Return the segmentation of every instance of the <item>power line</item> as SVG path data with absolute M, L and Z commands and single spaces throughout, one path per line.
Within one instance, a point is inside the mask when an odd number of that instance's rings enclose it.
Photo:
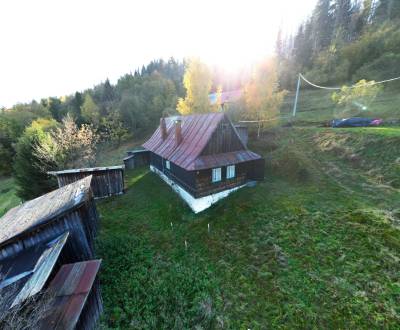
M 321 86 L 311 82 L 307 79 L 300 73 L 299 72 L 298 78 L 297 87 L 294 104 L 293 109 L 293 117 L 297 116 L 296 115 L 297 109 L 298 98 L 300 91 L 300 85 L 301 79 L 303 80 L 310 85 L 316 88 L 327 90 L 340 90 L 343 88 L 339 87 L 333 87 Z M 394 77 L 396 78 L 392 78 L 376 82 L 374 82 L 366 83 L 365 85 L 371 86 L 397 80 L 400 80 L 400 77 Z M 353 85 L 348 87 L 348 88 L 352 89 L 362 87 L 362 85 Z
M 299 76 L 306 82 L 312 86 L 313 86 L 317 88 L 331 90 L 340 90 L 343 88 L 339 87 L 330 87 L 322 86 L 315 84 L 311 82 L 307 79 L 300 73 L 299 72 Z M 393 81 L 398 80 L 400 79 L 400 77 L 396 77 L 394 78 L 388 79 L 376 82 L 367 83 L 368 86 L 371 86 L 384 83 Z M 363 85 L 352 85 L 347 88 L 358 88 L 362 86 Z

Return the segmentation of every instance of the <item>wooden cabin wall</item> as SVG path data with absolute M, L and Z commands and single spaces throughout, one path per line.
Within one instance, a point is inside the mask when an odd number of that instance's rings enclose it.
M 128 170 L 136 168 L 135 167 L 135 160 L 134 155 L 130 155 L 126 157 L 123 160 L 125 168 L 126 169 Z
M 150 160 L 150 164 L 152 165 L 165 174 L 169 178 L 176 182 L 180 185 L 187 191 L 194 196 L 195 194 L 195 186 L 196 184 L 195 171 L 188 171 L 182 168 L 171 162 L 170 163 L 170 171 L 166 167 L 166 160 L 159 156 L 151 152 Z
M 101 198 L 116 195 L 122 194 L 124 191 L 124 169 L 105 169 L 107 170 L 89 171 L 84 171 L 69 173 L 58 173 L 57 177 L 59 188 L 84 178 L 92 174 L 91 188 L 95 198 Z
M 202 155 L 210 155 L 224 153 L 228 152 L 241 150 L 245 149 L 240 139 L 234 130 L 229 120 L 225 119 L 220 123 L 209 141 L 201 154 Z
M 241 163 L 235 165 L 235 177 L 230 179 L 226 179 L 226 166 L 221 166 L 221 181 L 213 183 L 212 180 L 212 169 L 200 170 L 196 176 L 196 198 L 205 196 L 225 190 L 229 189 L 245 184 L 247 180 L 247 173 L 248 167 L 247 163 Z
M 258 160 L 249 161 L 247 167 L 248 165 L 248 179 L 251 180 L 261 181 L 264 180 L 265 174 L 265 159 L 256 159 Z
M 148 166 L 150 162 L 150 152 L 148 151 L 141 151 L 139 152 L 129 151 L 127 152 L 128 156 L 124 159 L 124 164 L 126 169 L 132 169 L 144 166 Z
M 237 132 L 238 133 L 240 138 L 245 146 L 249 145 L 248 144 L 248 129 L 247 127 L 238 125 L 239 126 L 235 126 L 235 128 Z
M 68 231 L 70 235 L 65 245 L 63 250 L 68 262 L 82 261 L 94 258 L 94 237 L 97 231 L 98 223 L 97 214 L 93 200 L 89 205 L 85 205 L 78 209 L 71 211 L 64 215 L 49 221 L 49 222 L 15 238 L 12 242 L 0 247 L 0 260 L 13 256 L 24 250 L 36 245 L 53 239 Z

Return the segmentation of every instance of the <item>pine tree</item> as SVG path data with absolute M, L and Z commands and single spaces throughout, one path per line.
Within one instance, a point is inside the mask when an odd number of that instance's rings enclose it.
M 350 31 L 352 12 L 352 0 L 336 0 L 334 14 L 335 21 L 334 22 L 334 30 L 336 42 L 348 42 L 351 38 L 351 31 Z
M 322 50 L 326 48 L 330 45 L 332 38 L 332 33 L 334 25 L 334 20 L 333 16 L 331 0 L 318 0 L 312 16 L 312 28 L 313 50 L 315 54 Z

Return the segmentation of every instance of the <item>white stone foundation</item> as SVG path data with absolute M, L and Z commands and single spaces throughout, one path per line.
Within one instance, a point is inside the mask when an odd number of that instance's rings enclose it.
M 226 190 L 213 194 L 199 198 L 195 198 L 179 185 L 168 177 L 154 166 L 150 165 L 150 170 L 155 173 L 159 175 L 167 184 L 171 186 L 174 191 L 187 203 L 194 213 L 198 213 L 208 208 L 215 203 L 222 199 L 226 197 L 233 192 L 247 185 L 246 184 Z

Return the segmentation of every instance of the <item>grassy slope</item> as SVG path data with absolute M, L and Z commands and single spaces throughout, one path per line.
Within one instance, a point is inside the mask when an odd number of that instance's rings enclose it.
M 398 131 L 356 130 L 349 132 L 326 129 L 275 130 L 252 147 L 267 158 L 267 180 L 253 188 L 245 188 L 202 213 L 194 215 L 172 191 L 156 176 L 142 169 L 127 173 L 128 192 L 123 196 L 102 201 L 98 206 L 102 217 L 102 228 L 98 241 L 99 255 L 104 261 L 101 276 L 106 309 L 104 324 L 110 327 L 133 328 L 191 328 L 197 325 L 207 328 L 257 329 L 262 327 L 275 328 L 396 328 L 400 321 L 400 235 L 398 227 L 400 222 L 400 192 L 390 183 L 399 175 L 397 167 L 385 166 L 387 160 L 393 158 L 390 151 L 378 148 L 382 136 L 389 135 L 399 143 Z M 378 154 L 384 183 L 375 180 L 380 170 L 367 150 L 360 147 L 363 142 L 373 146 Z M 328 138 L 339 142 L 335 149 L 326 144 Z M 349 134 L 350 138 L 338 138 L 343 135 Z M 376 171 L 370 175 L 369 167 Z M 355 162 L 354 154 L 361 159 Z
M 379 94 L 372 104 L 367 105 L 367 110 L 350 113 L 342 112 L 339 108 L 335 108 L 335 104 L 331 100 L 332 91 L 321 90 L 319 89 L 301 90 L 299 96 L 296 120 L 302 122 L 309 123 L 325 121 L 329 121 L 335 118 L 342 118 L 354 116 L 365 117 L 377 117 L 385 119 L 398 119 L 400 115 L 398 105 L 400 101 L 400 96 L 398 92 L 398 88 L 387 88 Z M 292 115 L 293 104 L 295 95 L 292 92 L 287 94 L 281 110 L 282 116 Z
M 16 196 L 15 193 L 15 186 L 14 182 L 12 178 L 0 178 L 0 216 L 1 216 L 7 211 L 11 208 L 18 204 L 19 200 Z

